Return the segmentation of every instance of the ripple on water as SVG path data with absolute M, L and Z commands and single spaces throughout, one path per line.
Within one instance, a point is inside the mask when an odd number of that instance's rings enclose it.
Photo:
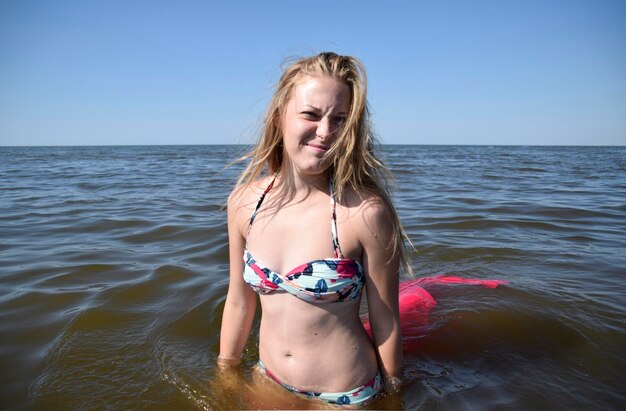
M 136 396 L 152 385 L 160 382 L 158 370 L 150 360 L 151 346 L 146 337 L 150 326 L 149 320 L 131 312 L 99 306 L 83 311 L 72 320 L 55 341 L 48 353 L 44 370 L 31 387 L 31 393 L 38 405 L 45 406 L 61 403 L 70 408 L 118 408 L 135 401 Z
M 82 264 L 84 265 L 69 266 L 63 268 L 65 272 L 55 275 L 49 276 L 41 282 L 37 284 L 38 288 L 47 289 L 53 291 L 62 292 L 72 290 L 106 289 L 120 283 L 131 281 L 138 274 L 124 265 L 112 264 Z
M 125 235 L 119 237 L 119 240 L 132 244 L 141 244 L 150 243 L 158 241 L 189 242 L 195 240 L 200 241 L 203 236 L 207 235 L 206 231 L 195 228 L 191 228 L 180 225 L 160 225 L 149 230 L 138 233 Z

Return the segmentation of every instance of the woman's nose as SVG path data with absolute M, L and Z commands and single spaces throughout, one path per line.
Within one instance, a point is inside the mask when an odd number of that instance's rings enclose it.
M 332 128 L 331 121 L 327 118 L 322 118 L 319 122 L 317 126 L 317 133 L 316 131 L 317 136 L 324 138 L 330 136 L 334 130 Z

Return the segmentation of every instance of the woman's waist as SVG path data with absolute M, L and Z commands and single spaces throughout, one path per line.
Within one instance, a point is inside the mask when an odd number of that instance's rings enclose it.
M 260 359 L 278 382 L 293 387 L 299 391 L 320 392 L 345 392 L 364 385 L 377 375 L 378 369 L 376 357 L 373 349 L 361 352 L 357 355 L 346 350 L 338 350 L 338 354 L 334 354 L 334 350 L 321 350 L 324 352 L 308 353 L 298 351 L 286 352 L 270 347 L 259 348 Z
M 283 383 L 302 390 L 329 392 L 345 391 L 363 385 L 376 375 L 378 368 L 377 359 L 373 346 L 366 333 L 359 330 L 349 335 L 334 335 L 333 331 L 325 334 L 313 331 L 307 337 L 301 333 L 293 333 L 289 335 L 283 335 L 266 329 L 260 336 L 259 355 L 266 367 Z

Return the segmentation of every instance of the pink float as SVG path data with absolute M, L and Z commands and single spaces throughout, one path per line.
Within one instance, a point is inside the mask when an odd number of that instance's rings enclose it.
M 508 283 L 503 280 L 490 280 L 468 279 L 459 277 L 443 276 L 426 277 L 402 282 L 399 287 L 399 301 L 400 321 L 402 330 L 403 346 L 404 351 L 411 351 L 419 346 L 419 341 L 427 332 L 429 328 L 429 315 L 432 310 L 438 303 L 431 293 L 424 288 L 433 285 L 447 285 L 456 284 L 477 285 L 489 288 L 495 288 L 499 285 Z M 371 331 L 368 318 L 363 319 L 365 329 L 371 338 Z

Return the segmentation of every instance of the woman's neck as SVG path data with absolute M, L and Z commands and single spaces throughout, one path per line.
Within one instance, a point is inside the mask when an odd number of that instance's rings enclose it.
M 299 172 L 294 167 L 290 167 L 289 164 L 283 164 L 277 178 L 278 187 L 283 193 L 285 198 L 289 198 L 298 201 L 303 199 L 316 192 L 328 193 L 329 181 L 329 177 L 330 173 L 327 171 L 321 174 L 303 174 Z

